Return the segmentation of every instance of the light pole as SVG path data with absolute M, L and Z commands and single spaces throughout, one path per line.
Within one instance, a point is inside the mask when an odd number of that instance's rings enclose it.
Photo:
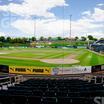
M 34 23 L 34 41 L 35 43 L 36 33 L 36 18 L 35 16 Z
M 70 32 L 69 37 L 70 45 L 72 45 L 72 15 L 68 15 L 70 16 Z
M 36 18 L 35 16 L 33 23 L 33 36 L 30 44 L 32 47 L 36 47 Z
M 68 15 L 70 16 L 70 34 L 69 38 L 71 39 L 72 31 L 72 25 L 71 21 L 72 19 L 72 15 Z

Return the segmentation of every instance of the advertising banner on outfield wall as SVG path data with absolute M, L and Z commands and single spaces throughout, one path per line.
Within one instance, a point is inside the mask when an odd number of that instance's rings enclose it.
M 55 68 L 43 67 L 34 67 L 30 66 L 32 67 L 28 66 L 9 66 L 9 73 L 20 74 L 36 74 L 51 75 L 55 75 L 70 74 L 76 74 L 87 73 L 91 73 L 91 67 L 90 66 L 86 66 L 80 67 L 82 66 L 72 67 L 66 67 L 60 68 L 62 67 L 58 68 L 59 67 Z
M 52 71 L 52 69 L 48 67 L 37 67 L 23 66 L 10 66 L 9 69 L 9 73 L 13 73 L 16 74 L 14 73 L 19 74 L 40 74 L 51 75 Z
M 53 68 L 52 73 L 52 75 L 56 75 L 67 74 L 78 74 L 87 73 L 91 73 L 91 66 L 87 66 L 81 67 L 83 66 L 79 66 L 77 67 L 71 67 L 57 68 Z

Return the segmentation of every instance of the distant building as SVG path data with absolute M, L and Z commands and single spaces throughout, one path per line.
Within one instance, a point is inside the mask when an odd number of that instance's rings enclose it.
M 90 49 L 97 52 L 104 52 L 104 40 L 99 40 L 90 45 Z

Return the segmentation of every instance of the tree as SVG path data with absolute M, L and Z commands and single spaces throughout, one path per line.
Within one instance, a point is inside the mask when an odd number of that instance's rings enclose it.
M 23 37 L 22 39 L 22 43 L 27 43 L 28 42 L 28 38 Z
M 76 41 L 80 38 L 77 37 L 75 37 L 75 41 Z
M 86 37 L 82 36 L 81 39 L 82 41 L 86 41 Z
M 22 43 L 22 39 L 20 38 L 16 38 L 16 43 Z
M 52 37 L 48 37 L 48 41 L 52 41 Z
M 9 43 L 11 43 L 11 39 L 12 41 L 11 37 L 7 37 L 6 41 Z
M 1 36 L 0 39 L 1 42 L 4 42 L 5 41 L 5 37 L 3 36 Z
M 97 38 L 93 38 L 94 42 L 95 41 L 99 40 Z
M 92 35 L 89 35 L 88 38 L 89 40 L 93 40 L 94 39 Z
M 104 38 L 100 38 L 100 40 L 104 40 Z
M 62 37 L 57 37 L 57 40 L 63 40 Z
M 0 43 L 0 48 L 2 48 L 4 44 L 1 42 Z
M 46 40 L 45 39 L 42 35 L 39 40 L 42 41 Z
M 31 39 L 32 41 L 36 41 L 36 37 L 32 37 Z

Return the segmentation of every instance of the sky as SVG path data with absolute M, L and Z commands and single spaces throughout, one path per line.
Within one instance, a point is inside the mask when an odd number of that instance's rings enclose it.
M 10 36 L 11 37 L 30 37 L 34 36 L 38 38 L 41 36 L 48 37 L 55 37 L 59 36 L 64 37 L 69 37 L 70 35 L 70 14 L 71 16 L 71 35 L 72 37 L 79 36 L 77 37 L 92 35 L 97 38 L 104 38 L 104 0 L 0 0 L 0 36 L 4 36 L 6 37 Z

